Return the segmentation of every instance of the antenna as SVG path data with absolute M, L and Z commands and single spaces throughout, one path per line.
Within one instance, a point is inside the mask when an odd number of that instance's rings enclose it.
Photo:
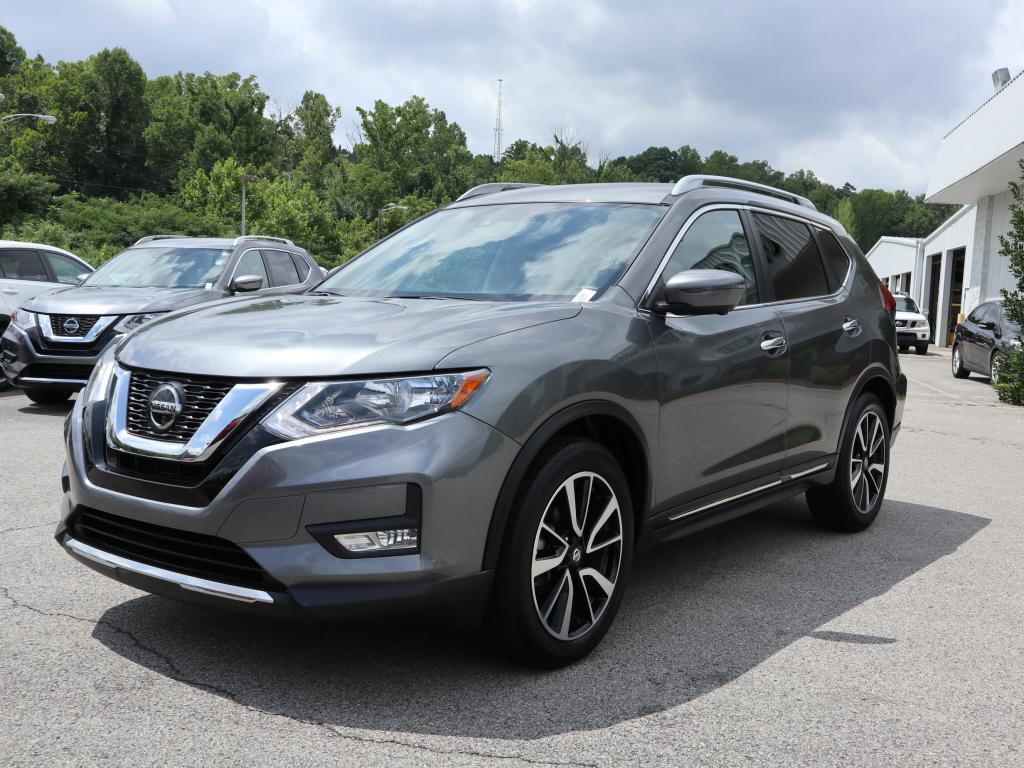
M 503 130 L 502 123 L 502 88 L 503 78 L 498 78 L 497 82 L 498 86 L 497 95 L 497 109 L 495 126 L 494 131 L 494 148 L 493 159 L 495 163 L 501 162 L 502 152 L 502 134 Z

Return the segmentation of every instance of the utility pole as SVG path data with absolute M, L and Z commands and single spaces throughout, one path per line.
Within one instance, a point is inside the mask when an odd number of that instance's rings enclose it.
M 256 183 L 262 180 L 258 176 L 243 173 L 240 177 L 242 183 L 241 194 L 241 230 L 240 234 L 244 236 L 246 233 L 246 212 L 247 190 L 247 183 L 250 182 Z
M 493 159 L 495 163 L 500 163 L 502 155 L 502 134 L 503 130 L 502 121 L 502 88 L 503 78 L 498 78 L 497 82 L 498 86 L 497 95 L 497 106 L 496 121 L 494 131 L 494 144 Z

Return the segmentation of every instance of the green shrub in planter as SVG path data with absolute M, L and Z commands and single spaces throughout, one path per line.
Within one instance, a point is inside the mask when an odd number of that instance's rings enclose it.
M 1018 348 L 1014 353 L 1005 359 L 999 369 L 999 378 L 995 388 L 1000 399 L 1006 402 L 1017 405 L 1024 405 L 1024 349 Z

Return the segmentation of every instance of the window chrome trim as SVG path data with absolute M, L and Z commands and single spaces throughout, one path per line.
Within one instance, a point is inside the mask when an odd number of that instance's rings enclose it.
M 98 549 L 68 536 L 63 542 L 64 546 L 79 556 L 109 568 L 127 571 L 178 585 L 184 589 L 218 597 L 246 603 L 257 603 L 274 604 L 274 598 L 266 591 L 254 589 L 217 582 L 168 570 L 136 561 Z
M 187 462 L 200 462 L 208 459 L 243 421 L 281 388 L 282 382 L 268 382 L 235 384 L 199 427 L 187 443 L 151 439 L 132 434 L 128 431 L 127 416 L 130 376 L 130 370 L 117 366 L 113 370 L 114 384 L 106 419 L 106 431 L 107 445 L 114 449 L 149 457 Z M 166 378 L 173 380 L 172 374 Z
M 74 337 L 55 335 L 52 330 L 52 325 L 49 314 L 37 313 L 39 329 L 47 341 L 60 343 L 83 344 L 88 344 L 93 342 L 109 327 L 118 319 L 118 315 L 100 316 L 87 334 L 82 337 Z M 71 317 L 76 316 L 71 313 Z
M 638 308 L 642 308 L 649 300 L 676 248 L 691 226 L 701 215 L 716 210 L 739 210 L 777 216 L 794 220 L 809 226 L 831 232 L 835 237 L 835 232 L 818 222 L 786 212 L 779 211 L 754 205 L 735 203 L 716 203 L 699 208 L 693 212 L 673 239 L 648 285 L 638 304 Z M 846 288 L 853 269 L 853 260 L 843 247 L 849 261 L 847 273 L 836 291 L 828 294 L 737 306 L 732 311 L 774 306 L 800 302 L 838 297 Z M 674 313 L 666 313 L 670 317 L 689 317 L 694 315 L 678 315 Z

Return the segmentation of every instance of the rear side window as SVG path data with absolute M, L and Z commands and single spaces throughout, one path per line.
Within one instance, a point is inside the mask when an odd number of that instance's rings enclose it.
M 310 269 L 309 265 L 302 257 L 297 254 L 291 253 L 291 257 L 298 274 L 299 281 L 301 282 L 305 281 L 308 276 Z
M 260 251 L 256 250 L 250 250 L 243 254 L 239 261 L 234 273 L 235 277 L 250 276 L 258 276 L 262 278 L 263 282 L 262 288 L 270 287 L 268 276 Z
M 830 273 L 830 285 L 833 291 L 837 290 L 841 286 L 849 271 L 850 259 L 840 243 L 832 233 L 826 230 L 818 229 L 817 232 L 819 245 L 821 249 L 821 254 Z M 910 311 L 918 311 L 914 309 Z
M 758 226 L 761 245 L 764 253 L 768 276 L 774 287 L 776 300 L 781 301 L 828 295 L 828 284 L 822 262 L 808 226 L 801 222 L 773 215 L 755 213 L 754 218 Z
M 64 284 L 77 284 L 79 276 L 90 271 L 80 264 L 64 255 L 53 252 L 44 251 L 43 256 L 48 262 L 51 269 L 55 275 L 58 282 Z
M 7 279 L 16 279 L 49 282 L 49 278 L 39 254 L 35 250 L 20 249 L 0 250 L 0 271 Z
M 265 250 L 264 254 L 269 272 L 271 286 L 276 287 L 292 285 L 299 283 L 298 275 L 295 266 L 288 253 L 280 251 Z
M 719 210 L 703 214 L 692 223 L 672 254 L 663 274 L 663 279 L 667 280 L 680 272 L 693 269 L 717 269 L 733 272 L 742 276 L 747 284 L 740 304 L 753 304 L 759 301 L 757 284 L 750 246 L 737 211 Z

